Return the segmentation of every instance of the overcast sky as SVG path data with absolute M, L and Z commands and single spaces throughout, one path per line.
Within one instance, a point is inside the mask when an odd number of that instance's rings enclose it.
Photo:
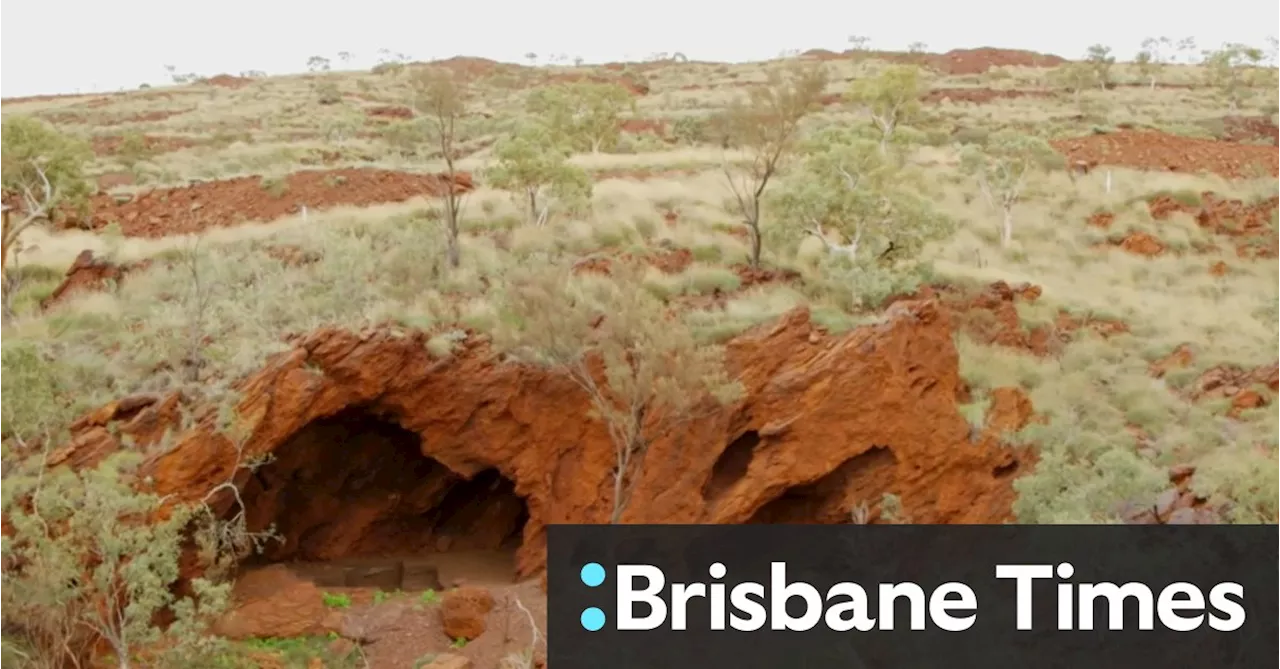
M 584 58 L 588 62 L 636 60 L 657 52 L 680 52 L 695 60 L 737 61 L 770 59 L 783 50 L 821 48 L 843 51 L 851 34 L 871 37 L 871 48 L 898 49 L 919 40 L 934 51 L 983 46 L 1022 48 L 1077 58 L 1092 43 L 1109 44 L 1122 59 L 1132 55 L 1147 36 L 1195 37 L 1202 48 L 1237 40 L 1266 48 L 1266 37 L 1277 33 L 1280 5 L 1276 0 L 1217 0 L 1207 5 L 1125 0 L 1075 0 L 1049 3 L 1008 0 L 842 2 L 835 0 L 793 0 L 760 3 L 761 12 L 744 11 L 756 3 L 701 0 L 645 0 L 625 3 L 576 0 L 499 1 L 477 4 L 446 0 L 365 0 L 341 3 L 231 0 L 187 4 L 156 0 L 42 0 L 6 4 L 0 29 L 0 96 L 9 97 L 38 94 L 106 91 L 169 82 L 163 65 L 202 75 L 258 70 L 274 74 L 303 71 L 310 55 L 336 56 L 341 50 L 354 53 L 353 68 L 375 65 L 380 48 L 404 53 L 419 61 L 463 55 L 522 62 L 526 53 Z

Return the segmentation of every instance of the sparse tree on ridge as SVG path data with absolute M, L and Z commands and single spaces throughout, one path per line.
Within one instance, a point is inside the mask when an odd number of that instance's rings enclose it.
M 916 257 L 927 242 L 943 239 L 952 231 L 954 223 L 938 211 L 928 199 L 918 194 L 925 189 L 895 162 L 881 152 L 876 141 L 863 138 L 845 128 L 831 128 L 820 133 L 806 143 L 812 147 L 794 173 L 785 180 L 775 202 L 782 218 L 820 240 L 831 254 L 847 256 L 855 265 L 872 261 L 885 264 Z M 833 242 L 833 234 L 843 239 Z
M 312 72 L 326 72 L 330 70 L 331 64 L 330 60 L 325 57 L 316 55 L 309 58 L 307 62 L 307 68 Z
M 1255 83 L 1255 69 L 1263 58 L 1262 50 L 1237 43 L 1230 43 L 1218 50 L 1205 53 L 1204 60 L 1206 83 L 1216 89 L 1221 97 L 1226 100 L 1231 111 L 1236 111 L 1244 101 L 1245 96 Z
M 544 124 L 532 122 L 523 125 L 510 135 L 497 143 L 494 148 L 495 165 L 488 170 L 488 181 L 494 187 L 514 193 L 525 211 L 528 223 L 537 226 L 545 225 L 549 219 L 550 205 L 546 196 L 551 195 L 563 202 L 573 205 L 590 201 L 592 186 L 590 177 L 585 171 L 569 162 L 571 152 L 562 138 Z
M 598 153 L 603 149 L 613 148 L 620 135 L 619 119 L 622 112 L 634 108 L 634 98 L 627 89 L 616 84 L 584 81 L 534 90 L 527 102 L 527 111 L 541 116 L 552 131 L 561 135 L 574 148 L 588 149 L 593 153 Z
M 847 38 L 847 41 L 850 45 L 852 50 L 860 52 L 867 50 L 870 42 L 870 37 L 859 35 L 852 35 Z
M 449 183 L 444 195 L 448 263 L 453 267 L 460 266 L 460 222 L 464 194 L 456 187 L 458 154 L 457 145 L 462 121 L 466 113 L 470 95 L 469 86 L 451 71 L 443 68 L 423 69 L 414 75 L 411 82 L 414 108 L 423 115 L 430 126 L 435 148 L 440 151 L 446 166 L 446 173 Z
M 962 155 L 962 169 L 975 177 L 988 202 L 1002 213 L 1001 244 L 1006 247 L 1012 242 L 1014 223 L 1013 209 L 1023 196 L 1030 176 L 1036 171 L 1055 168 L 1063 163 L 1062 157 L 1042 138 L 1021 134 L 1008 129 L 991 134 L 983 148 L 969 147 Z
M 554 265 L 513 272 L 499 305 L 503 321 L 493 337 L 496 345 L 516 360 L 549 369 L 568 378 L 585 392 L 595 413 L 606 425 L 615 453 L 611 523 L 621 521 L 653 441 L 698 415 L 700 408 L 731 403 L 741 396 L 741 387 L 726 374 L 723 348 L 698 342 L 687 326 L 667 315 L 664 304 L 642 287 L 644 269 L 620 262 L 612 263 L 609 277 L 590 274 L 578 278 L 568 266 Z
M 1194 37 L 1186 37 L 1179 40 L 1176 45 L 1176 50 L 1181 56 L 1183 63 L 1189 65 L 1196 63 L 1199 52 L 1196 41 Z
M 1111 53 L 1110 47 L 1100 44 L 1094 44 L 1087 49 L 1085 61 L 1092 70 L 1096 83 L 1105 90 L 1111 83 L 1111 67 L 1115 62 L 1115 58 Z
M 1050 71 L 1048 77 L 1050 85 L 1066 90 L 1072 95 L 1073 102 L 1079 104 L 1084 90 L 1091 88 L 1097 84 L 1095 70 L 1086 62 L 1067 62 Z
M 1169 55 L 1173 48 L 1171 40 L 1167 37 L 1151 37 L 1144 40 L 1142 44 L 1142 49 L 1137 55 L 1135 62 L 1140 71 L 1148 80 L 1150 89 L 1154 90 L 1157 83 L 1157 77 L 1168 62 Z
M 877 76 L 855 80 L 847 94 L 851 101 L 865 107 L 871 115 L 872 121 L 881 134 L 879 147 L 882 153 L 887 153 L 889 143 L 899 125 L 909 121 L 918 114 L 921 108 L 921 98 L 927 90 L 927 84 L 922 77 L 920 68 L 909 65 L 895 65 L 884 69 Z
M 730 206 L 748 228 L 751 246 L 750 265 L 760 267 L 762 245 L 761 230 L 761 199 L 770 183 L 798 140 L 800 121 L 818 107 L 827 82 L 827 72 L 818 64 L 795 64 L 782 71 L 771 71 L 765 85 L 753 88 L 745 96 L 731 103 L 723 117 L 723 129 L 729 143 L 747 152 L 747 160 L 742 164 L 731 163 L 726 159 L 722 161 L 722 168 L 733 197 Z

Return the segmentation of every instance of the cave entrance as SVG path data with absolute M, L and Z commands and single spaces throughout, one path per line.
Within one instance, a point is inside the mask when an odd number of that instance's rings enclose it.
M 459 580 L 471 583 L 509 583 L 516 579 L 515 553 L 521 544 L 528 513 L 524 500 L 515 494 L 514 483 L 492 468 L 467 479 L 421 452 L 419 436 L 362 409 L 350 409 L 308 425 L 275 450 L 272 460 L 256 470 L 242 489 L 250 531 L 263 531 L 273 525 L 279 540 L 268 541 L 262 553 L 250 557 L 245 567 L 286 562 L 295 573 L 326 587 L 375 587 L 385 590 L 418 591 L 446 587 Z
M 870 498 L 869 491 L 885 488 L 896 465 L 896 459 L 889 447 L 873 446 L 866 451 L 846 460 L 832 471 L 815 481 L 790 488 L 758 509 L 744 524 L 836 524 L 849 523 L 854 503 Z

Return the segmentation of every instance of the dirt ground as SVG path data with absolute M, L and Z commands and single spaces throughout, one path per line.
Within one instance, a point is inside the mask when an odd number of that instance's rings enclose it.
M 1209 172 L 1230 178 L 1280 175 L 1280 156 L 1274 147 L 1261 146 L 1177 136 L 1154 131 L 1123 130 L 1114 132 L 1052 142 L 1053 146 L 1070 160 L 1083 162 L 1092 165 L 1112 165 L 1148 170 L 1163 170 L 1173 172 Z
M 125 236 L 154 238 L 193 233 L 212 227 L 225 227 L 252 221 L 264 221 L 299 213 L 304 205 L 313 212 L 336 206 L 362 206 L 438 195 L 447 187 L 442 175 L 416 174 L 368 168 L 296 172 L 279 181 L 267 182 L 261 177 L 247 177 L 196 183 L 185 187 L 149 190 L 131 198 L 99 193 L 90 202 L 92 214 L 86 221 L 72 218 L 65 226 L 101 229 L 113 223 L 118 224 Z M 472 189 L 470 175 L 461 174 L 453 188 L 465 191 Z
M 449 577 L 456 585 L 439 590 L 392 590 L 369 587 L 319 587 L 295 574 L 287 564 L 249 570 L 240 577 L 234 595 L 237 605 L 221 624 L 222 632 L 232 638 L 287 638 L 301 635 L 329 639 L 330 661 L 348 653 L 356 665 L 377 669 L 398 669 L 427 665 L 433 659 L 452 654 L 470 659 L 475 667 L 498 667 L 502 657 L 535 649 L 535 659 L 545 659 L 546 597 L 538 579 L 514 583 L 505 575 L 484 570 L 482 561 L 478 570 L 475 565 L 456 565 Z

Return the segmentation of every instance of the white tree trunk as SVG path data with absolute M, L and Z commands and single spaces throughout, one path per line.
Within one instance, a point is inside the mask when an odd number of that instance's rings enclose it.
M 1012 241 L 1013 227 L 1013 217 L 1011 207 L 1006 206 L 1003 211 L 1002 231 L 1001 238 L 1002 247 L 1008 247 Z

